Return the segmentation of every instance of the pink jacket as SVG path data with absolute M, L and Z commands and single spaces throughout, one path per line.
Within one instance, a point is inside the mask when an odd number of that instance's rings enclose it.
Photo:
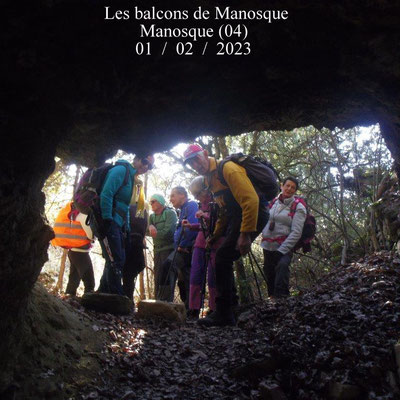
M 206 245 L 206 241 L 200 223 L 196 223 L 198 224 L 191 224 L 191 226 L 190 230 L 197 231 L 199 232 L 196 238 L 194 245 L 194 247 L 201 248 L 205 249 Z M 209 218 L 209 209 L 208 205 L 211 200 L 211 195 L 210 198 L 200 204 L 199 209 L 205 213 L 205 215 L 203 216 L 205 224 L 207 229 L 208 228 Z M 213 249 L 217 249 L 222 243 L 225 237 L 221 237 L 213 244 L 211 248 Z M 206 229 L 206 235 L 208 233 Z

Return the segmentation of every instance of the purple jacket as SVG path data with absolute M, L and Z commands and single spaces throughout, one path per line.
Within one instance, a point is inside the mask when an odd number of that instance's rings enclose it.
M 206 245 L 206 241 L 202 230 L 201 223 L 197 223 L 195 224 L 191 224 L 191 226 L 190 230 L 199 232 L 196 238 L 194 245 L 194 247 L 201 248 L 205 249 Z M 205 213 L 205 215 L 203 216 L 206 227 L 206 235 L 208 234 L 207 227 L 208 229 L 209 217 L 209 205 L 210 199 L 209 199 L 204 202 L 201 203 L 199 209 Z M 222 243 L 225 237 L 221 237 L 213 244 L 211 248 L 213 249 L 217 249 Z

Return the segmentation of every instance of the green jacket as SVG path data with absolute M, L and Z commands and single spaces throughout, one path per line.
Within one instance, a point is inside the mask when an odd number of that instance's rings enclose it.
M 174 250 L 174 233 L 176 228 L 177 222 L 177 216 L 174 210 L 170 208 L 164 208 L 163 212 L 160 215 L 152 214 L 150 216 L 149 224 L 155 226 L 157 230 L 157 236 L 153 239 L 154 249 L 154 253 L 156 253 L 167 250 Z

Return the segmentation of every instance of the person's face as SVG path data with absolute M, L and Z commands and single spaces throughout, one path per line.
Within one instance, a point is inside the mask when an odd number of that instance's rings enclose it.
M 178 192 L 174 190 L 172 190 L 170 196 L 170 201 L 174 208 L 178 209 L 179 208 L 184 204 L 186 199 L 185 195 Z
M 137 174 L 143 174 L 152 169 L 154 165 L 154 156 L 150 155 L 145 158 L 141 159 L 135 159 L 133 164 L 135 169 L 137 170 Z
M 281 187 L 282 195 L 283 193 L 284 197 L 290 197 L 294 195 L 297 190 L 296 183 L 290 180 L 287 180 Z
M 203 152 L 198 154 L 194 157 L 188 160 L 187 162 L 195 171 L 201 175 L 208 173 L 209 167 L 209 161 L 208 156 L 206 151 Z
M 161 210 L 164 207 L 156 200 L 152 199 L 150 202 L 151 207 L 153 212 L 155 212 L 155 213 Z
M 202 190 L 196 197 L 196 198 L 199 202 L 203 202 L 202 203 L 206 201 L 208 196 L 208 193 L 206 189 Z

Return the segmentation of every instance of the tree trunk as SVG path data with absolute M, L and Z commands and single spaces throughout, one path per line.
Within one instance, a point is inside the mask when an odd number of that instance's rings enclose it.
M 214 149 L 215 147 L 215 152 L 214 156 L 217 160 L 221 158 L 221 154 L 218 140 L 218 137 L 214 137 L 213 139 Z
M 373 246 L 375 252 L 379 251 L 380 248 L 378 240 L 376 234 L 376 229 L 375 214 L 375 210 L 372 208 L 370 212 L 370 235 Z
M 254 296 L 250 286 L 247 280 L 246 274 L 243 262 L 241 258 L 233 263 L 236 271 L 237 281 L 239 292 L 239 298 L 241 304 L 247 304 L 254 301 Z
M 258 139 L 260 135 L 260 133 L 259 131 L 255 131 L 252 136 L 252 140 L 249 149 L 248 154 L 255 156 L 258 154 L 258 150 L 259 148 L 258 143 Z
M 139 275 L 140 293 L 140 300 L 145 300 L 146 298 L 145 290 L 144 277 L 144 271 L 142 271 Z
M 339 205 L 338 210 L 341 223 L 342 230 L 343 236 L 343 245 L 341 257 L 341 265 L 345 265 L 347 261 L 347 253 L 350 246 L 350 237 L 348 233 L 347 227 L 347 223 L 345 215 L 344 196 L 344 171 L 343 166 L 345 161 L 343 156 L 340 151 L 337 143 L 337 139 L 334 133 L 330 131 L 331 146 L 335 153 L 337 160 L 337 167 L 339 174 L 340 191 L 339 196 Z
M 73 189 L 73 194 L 75 193 L 79 180 L 81 170 L 81 166 L 80 165 L 76 165 L 76 172 L 74 180 Z
M 229 155 L 229 151 L 226 144 L 225 137 L 219 137 L 217 138 L 220 152 L 221 158 L 224 158 L 228 156 Z
M 63 285 L 63 279 L 65 271 L 66 260 L 68 252 L 68 249 L 63 249 L 63 253 L 61 258 L 60 269 L 57 283 L 55 287 L 55 292 L 57 293 L 62 291 Z

